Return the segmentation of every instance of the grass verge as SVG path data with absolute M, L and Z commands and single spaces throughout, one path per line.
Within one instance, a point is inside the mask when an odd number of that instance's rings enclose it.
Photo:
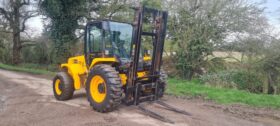
M 277 95 L 255 94 L 244 91 L 236 90 L 238 89 L 233 89 L 217 88 L 204 85 L 197 81 L 188 81 L 176 79 L 169 79 L 168 84 L 167 93 L 172 95 L 181 96 L 191 96 L 195 97 L 197 96 L 201 96 L 206 99 L 213 100 L 218 103 L 227 104 L 232 104 L 237 103 L 246 104 L 252 106 L 259 107 L 280 108 L 280 96 L 278 95 Z
M 0 63 L 0 67 L 1 69 L 10 70 L 14 71 L 25 72 L 33 74 L 40 74 L 51 75 L 55 75 L 55 73 L 53 72 L 51 72 L 47 70 L 33 68 L 29 67 L 17 66 L 4 64 Z

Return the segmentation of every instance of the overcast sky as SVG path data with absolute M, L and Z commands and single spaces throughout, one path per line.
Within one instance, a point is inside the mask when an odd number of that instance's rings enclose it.
M 265 14 L 266 14 L 270 24 L 275 26 L 279 28 L 280 28 L 280 0 L 266 0 L 266 3 L 261 6 L 266 8 L 265 10 Z M 250 0 L 253 1 L 263 1 L 261 0 Z
M 276 31 L 278 32 L 279 31 L 280 33 L 280 0 L 265 0 L 266 1 L 266 3 L 262 5 L 261 6 L 261 7 L 265 7 L 265 13 L 268 19 L 270 24 L 274 26 Z M 40 35 L 42 33 L 43 27 L 42 19 L 41 15 L 40 17 L 36 17 L 29 20 L 28 24 L 29 28 L 30 28 L 28 32 L 32 34 L 32 36 Z M 265 1 L 263 0 L 248 0 L 255 3 L 256 2 L 260 2 Z

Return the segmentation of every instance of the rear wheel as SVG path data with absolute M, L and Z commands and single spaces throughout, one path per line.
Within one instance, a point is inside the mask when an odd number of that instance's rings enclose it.
M 98 111 L 99 112 L 109 112 L 114 110 L 120 105 L 121 101 L 121 96 L 122 92 L 121 87 L 122 87 L 121 82 L 119 75 L 119 74 L 114 68 L 109 65 L 101 64 L 103 65 L 98 65 L 93 68 L 90 72 L 86 82 L 86 86 L 87 98 L 94 110 Z
M 53 80 L 53 91 L 54 95 L 57 100 L 68 100 L 72 98 L 74 90 L 73 81 L 71 77 L 65 72 L 59 72 L 55 77 Z

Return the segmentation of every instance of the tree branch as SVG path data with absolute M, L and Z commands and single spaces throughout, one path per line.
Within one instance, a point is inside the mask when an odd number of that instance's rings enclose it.
M 4 8 L 0 8 L 0 12 L 3 16 L 4 14 L 4 16 L 7 20 L 11 21 L 11 19 L 9 13 L 10 12 L 7 12 Z
M 25 31 L 22 32 L 25 33 L 25 34 L 30 40 L 31 36 Z
M 110 19 L 111 19 L 113 15 L 122 9 L 125 5 L 121 5 L 115 9 L 111 12 L 110 11 L 109 18 Z
M 23 0 L 22 4 L 21 2 L 19 6 L 20 7 L 21 7 L 25 5 L 29 5 L 30 4 L 30 0 Z
M 37 14 L 32 14 L 34 15 L 30 14 L 32 15 L 25 15 L 27 16 L 23 17 L 22 26 L 20 30 L 20 32 L 24 32 L 24 31 L 26 27 L 25 22 L 26 24 L 27 20 L 33 17 L 35 17 L 39 15 Z

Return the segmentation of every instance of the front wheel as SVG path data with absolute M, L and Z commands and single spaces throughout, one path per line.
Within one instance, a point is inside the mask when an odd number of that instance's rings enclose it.
M 94 110 L 98 111 L 99 112 L 109 112 L 114 110 L 120 105 L 121 101 L 121 96 L 122 92 L 121 87 L 122 87 L 120 78 L 118 73 L 114 68 L 109 65 L 102 64 L 94 67 L 90 72 L 86 82 L 86 86 L 87 98 Z

